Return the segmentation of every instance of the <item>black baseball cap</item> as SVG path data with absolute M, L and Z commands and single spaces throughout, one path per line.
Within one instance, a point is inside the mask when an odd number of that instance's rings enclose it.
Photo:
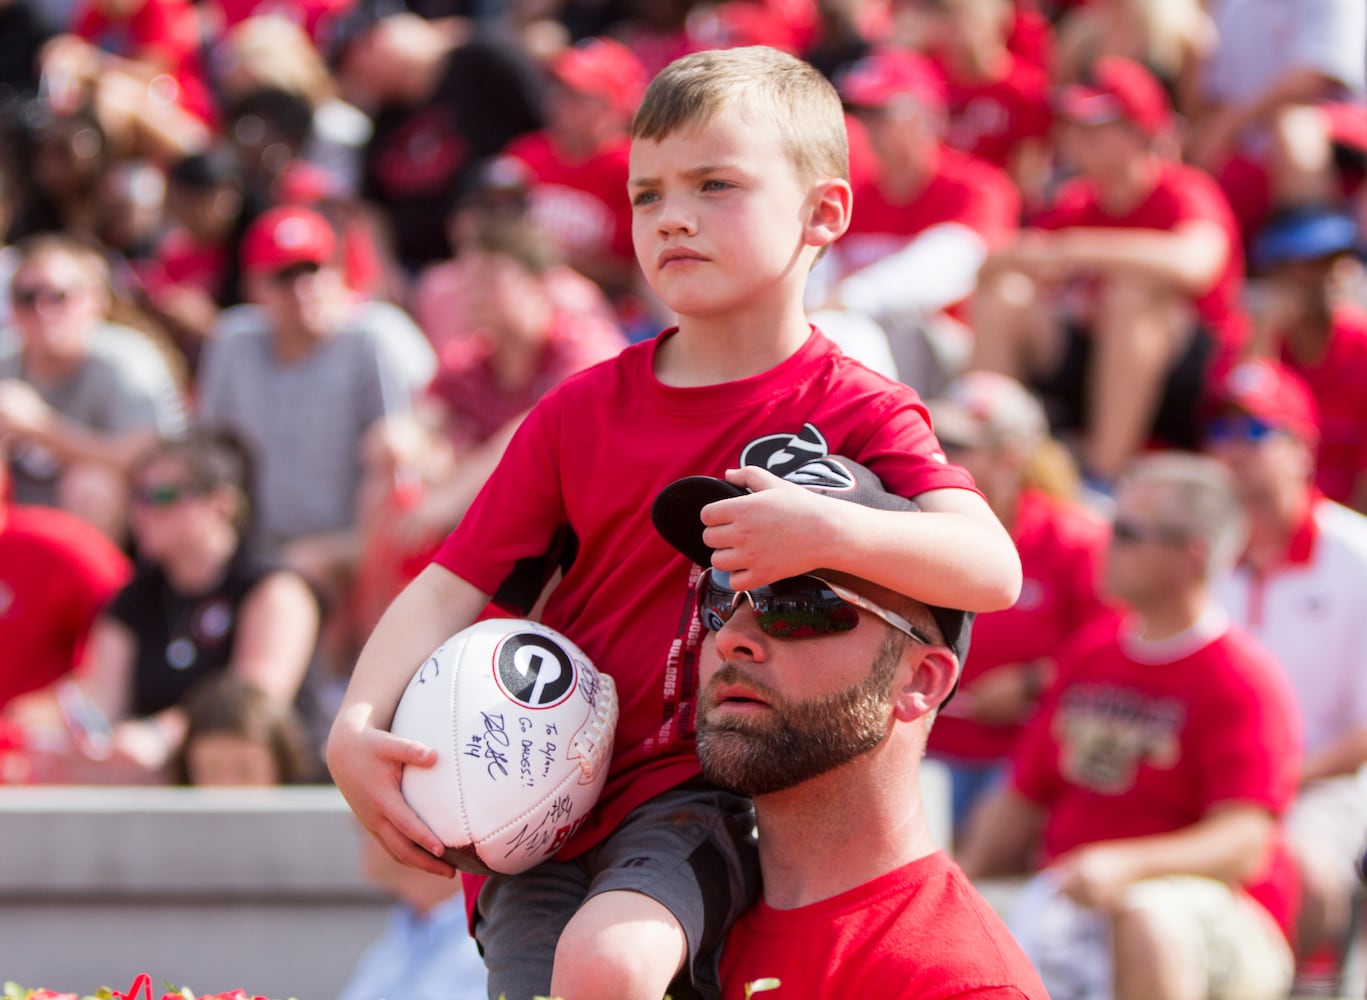
M 652 505 L 652 522 L 661 536 L 690 560 L 705 567 L 710 566 L 713 549 L 702 540 L 704 526 L 700 518 L 701 509 L 712 502 L 745 495 L 746 491 L 722 479 L 704 476 L 692 476 L 672 482 L 658 494 Z M 887 491 L 878 477 L 863 465 L 842 456 L 829 456 L 810 462 L 787 474 L 785 478 L 817 493 L 876 509 L 903 511 L 920 510 L 915 502 Z M 945 644 L 957 657 L 961 669 L 968 653 L 974 613 L 926 604 L 944 637 Z

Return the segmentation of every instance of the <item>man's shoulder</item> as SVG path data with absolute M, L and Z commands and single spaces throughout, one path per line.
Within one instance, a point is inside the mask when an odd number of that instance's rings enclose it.
M 1321 498 L 1315 505 L 1313 515 L 1319 534 L 1316 543 L 1317 553 L 1337 563 L 1355 565 L 1367 573 L 1367 516 L 1326 498 Z

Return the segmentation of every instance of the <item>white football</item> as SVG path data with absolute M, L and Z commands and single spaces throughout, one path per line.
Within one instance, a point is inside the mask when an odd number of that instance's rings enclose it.
M 408 804 L 448 846 L 445 859 L 466 872 L 518 874 L 552 856 L 578 828 L 597 801 L 606 780 L 618 710 L 615 686 L 571 640 L 541 623 L 520 619 L 494 619 L 476 623 L 451 637 L 429 656 L 412 677 L 395 712 L 391 732 L 435 748 L 440 756 L 434 767 L 406 767 L 400 784 Z

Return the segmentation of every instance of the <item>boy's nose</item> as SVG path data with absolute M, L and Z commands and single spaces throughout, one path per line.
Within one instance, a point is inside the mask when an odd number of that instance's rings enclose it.
M 657 227 L 661 235 L 672 235 L 680 233 L 689 234 L 696 232 L 696 221 L 694 216 L 681 204 L 679 199 L 666 199 L 657 217 Z

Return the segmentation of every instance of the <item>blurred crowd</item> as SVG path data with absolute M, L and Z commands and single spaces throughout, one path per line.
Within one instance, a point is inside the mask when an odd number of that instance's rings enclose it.
M 1302 870 L 1302 956 L 1345 932 L 1354 883 L 1345 872 L 1367 835 L 1367 575 L 1367 13 L 1360 0 L 78 0 L 0 1 L 0 781 L 263 783 L 325 780 L 317 753 L 350 664 L 378 615 L 458 522 L 530 405 L 561 380 L 672 324 L 638 275 L 626 191 L 629 121 L 652 73 L 691 50 L 764 43 L 804 57 L 833 80 L 847 107 L 854 205 L 851 230 L 814 268 L 807 297 L 814 323 L 851 355 L 922 392 L 950 458 L 967 466 L 1020 547 L 1027 582 L 1017 608 L 979 618 L 961 692 L 933 732 L 930 750 L 954 769 L 955 829 L 964 836 L 982 794 L 999 782 L 1024 724 L 1056 679 L 1053 655 L 1078 628 L 1144 599 L 1107 569 L 1119 550 L 1158 541 L 1113 517 L 1115 484 L 1141 453 L 1203 452 L 1228 470 L 1248 525 L 1241 555 L 1212 585 L 1227 614 L 1273 651 L 1294 687 L 1305 750 L 1289 831 Z

